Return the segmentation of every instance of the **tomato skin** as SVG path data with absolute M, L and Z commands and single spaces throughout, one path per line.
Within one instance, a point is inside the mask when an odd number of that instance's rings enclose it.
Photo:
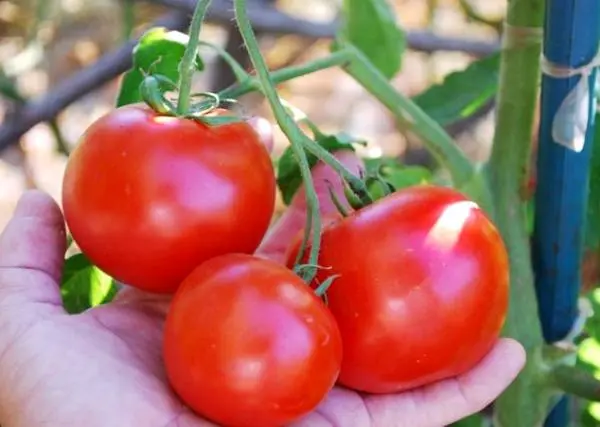
M 63 205 L 66 221 L 75 240 L 85 254 L 100 268 L 116 279 L 144 290 L 161 293 L 172 293 L 185 277 L 200 263 L 212 257 L 229 252 L 253 253 L 266 233 L 274 210 L 275 194 L 274 171 L 267 151 L 250 125 L 243 122 L 211 127 L 190 120 L 160 116 L 147 107 L 136 105 L 114 110 L 91 125 L 70 157 L 63 180 Z
M 221 425 L 232 427 L 259 427 L 282 426 L 312 411 L 324 398 L 334 385 L 338 376 L 342 357 L 341 337 L 333 316 L 302 280 L 285 267 L 270 261 L 243 254 L 229 254 L 208 260 L 186 278 L 173 299 L 165 325 L 164 358 L 168 377 L 172 386 L 185 403 L 199 414 Z
M 442 187 L 418 186 L 399 191 L 327 227 L 323 232 L 319 264 L 331 270 L 319 270 L 318 277 L 322 282 L 328 275 L 339 274 L 327 292 L 328 304 L 338 323 L 342 336 L 344 355 L 339 382 L 347 387 L 369 393 L 388 393 L 404 391 L 463 373 L 471 368 L 487 354 L 497 340 L 504 322 L 508 304 L 509 274 L 508 256 L 499 232 L 478 207 L 454 190 Z

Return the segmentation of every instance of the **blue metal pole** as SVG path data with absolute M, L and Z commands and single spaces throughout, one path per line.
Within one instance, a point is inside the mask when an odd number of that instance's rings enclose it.
M 594 121 L 594 97 L 595 71 L 585 76 L 578 75 L 568 78 L 544 75 L 542 81 L 542 103 L 538 157 L 535 220 L 532 252 L 536 278 L 536 289 L 539 305 L 541 324 L 546 341 L 553 342 L 563 339 L 569 332 L 578 316 L 577 303 L 580 287 L 580 270 L 583 251 L 583 231 L 587 200 L 589 167 Z M 600 0 L 547 0 L 544 42 L 544 54 L 547 59 L 558 66 L 572 68 L 582 67 L 594 60 L 598 51 L 600 36 Z M 556 139 L 555 116 L 562 104 L 583 77 L 589 81 L 589 102 L 587 106 L 589 118 L 583 149 L 572 149 L 558 143 Z M 563 400 L 554 409 L 546 421 L 545 427 L 565 427 L 569 417 L 567 400 Z M 564 127 L 568 122 L 560 122 Z

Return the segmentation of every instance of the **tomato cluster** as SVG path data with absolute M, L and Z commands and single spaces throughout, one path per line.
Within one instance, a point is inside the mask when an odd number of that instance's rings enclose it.
M 244 121 L 213 126 L 182 118 L 162 116 L 143 106 L 128 106 L 116 110 L 92 124 L 71 156 L 64 179 L 63 203 L 66 220 L 76 242 L 92 261 L 115 278 L 145 291 L 174 294 L 164 328 L 164 361 L 169 382 L 181 399 L 200 415 L 225 426 L 284 426 L 314 410 L 336 383 L 361 392 L 384 393 L 404 391 L 463 373 L 474 366 L 491 348 L 501 331 L 508 304 L 508 257 L 501 238 L 493 224 L 477 206 L 455 190 L 428 185 L 403 189 L 346 215 L 324 217 L 318 275 L 310 287 L 291 271 L 300 249 L 301 235 L 289 243 L 286 266 L 252 255 L 265 235 L 274 210 L 275 178 L 269 155 L 252 126 Z M 313 289 L 332 276 L 336 277 L 323 299 Z M 300 258 L 306 260 L 309 247 Z

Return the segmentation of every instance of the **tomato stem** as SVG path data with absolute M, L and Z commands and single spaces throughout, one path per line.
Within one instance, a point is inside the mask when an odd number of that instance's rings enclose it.
M 591 373 L 585 371 L 581 368 L 573 366 L 559 365 L 552 369 L 550 376 L 551 385 L 560 390 L 574 395 L 590 401 L 600 402 L 600 381 L 594 377 Z
M 238 83 L 243 84 L 251 79 L 250 75 L 249 75 L 235 58 L 224 49 L 217 45 L 203 41 L 199 41 L 199 45 L 208 47 L 214 50 L 225 62 L 230 68 Z
M 474 167 L 466 156 L 443 128 L 408 98 L 398 92 L 380 71 L 355 47 L 343 41 L 336 42 L 345 50 L 351 52 L 349 63 L 344 67 L 345 71 L 374 96 L 390 111 L 401 124 L 421 138 L 426 147 L 441 165 L 450 172 L 453 182 L 459 189 L 471 181 L 474 175 Z
M 337 66 L 342 66 L 350 61 L 351 55 L 350 51 L 341 50 L 322 58 L 320 58 L 304 64 L 282 68 L 271 73 L 271 79 L 274 84 L 278 84 L 309 74 Z M 219 95 L 224 98 L 236 98 L 260 89 L 257 78 L 252 78 L 244 83 L 235 84 L 223 90 Z
M 167 114 L 171 115 L 175 113 L 176 107 L 167 99 L 165 97 L 163 93 L 163 89 L 166 85 L 168 89 L 174 89 L 175 87 L 171 81 L 159 75 L 149 75 L 145 77 L 140 85 L 140 93 L 143 100 L 155 111 L 161 114 Z
M 309 260 L 309 264 L 317 265 L 320 246 L 321 222 L 319 200 L 315 189 L 310 167 L 304 149 L 304 141 L 309 139 L 296 124 L 292 117 L 288 115 L 280 100 L 265 61 L 261 54 L 259 46 L 247 15 L 246 0 L 234 0 L 235 13 L 240 32 L 244 41 L 250 58 L 256 70 L 260 87 L 268 102 L 281 129 L 290 141 L 291 146 L 298 161 L 305 189 L 308 215 L 311 223 L 306 226 L 306 235 L 312 230 L 313 236 Z M 311 283 L 316 274 L 316 268 L 308 268 L 301 274 L 306 283 Z M 224 97 L 232 97 L 230 93 Z
M 186 115 L 190 102 L 190 97 L 193 75 L 195 71 L 198 53 L 200 32 L 203 20 L 207 10 L 212 0 L 198 0 L 195 9 L 189 31 L 189 40 L 181 62 L 179 65 L 179 71 L 180 77 L 178 85 L 179 89 L 177 109 L 177 113 L 182 116 Z
M 350 213 L 349 211 L 343 204 L 339 199 L 336 194 L 331 183 L 332 182 L 327 182 L 327 185 L 330 198 L 333 204 L 336 209 L 342 216 L 343 217 L 348 217 Z

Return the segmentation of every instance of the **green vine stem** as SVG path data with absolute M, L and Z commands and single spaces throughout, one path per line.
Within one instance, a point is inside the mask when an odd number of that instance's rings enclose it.
M 225 62 L 230 68 L 232 72 L 238 83 L 243 83 L 250 80 L 251 78 L 250 76 L 232 55 L 220 46 L 210 43 L 199 40 L 199 46 L 204 46 L 214 50 Z M 224 99 L 226 97 L 220 97 Z
M 320 243 L 321 223 L 319 201 L 314 185 L 311 172 L 302 141 L 307 137 L 287 113 L 285 108 L 281 103 L 272 80 L 265 61 L 261 54 L 259 46 L 247 15 L 246 6 L 246 0 L 234 0 L 234 6 L 236 19 L 250 58 L 256 70 L 261 89 L 268 101 L 278 123 L 285 135 L 289 138 L 291 146 L 299 164 L 302 177 L 305 188 L 308 216 L 312 226 L 306 230 L 312 229 L 312 241 L 308 264 L 316 266 L 318 262 L 318 258 Z M 303 271 L 303 279 L 310 284 L 316 275 L 316 268 L 308 268 Z
M 302 65 L 286 67 L 271 73 L 271 80 L 274 84 L 278 84 L 309 74 L 337 66 L 342 66 L 350 61 L 351 56 L 351 52 L 342 50 L 331 54 L 325 57 L 317 59 Z M 242 84 L 236 84 L 220 92 L 221 98 L 237 98 L 260 89 L 260 85 L 255 77 L 250 80 Z
M 578 367 L 561 365 L 556 367 L 551 371 L 550 378 L 550 383 L 560 390 L 569 393 L 587 400 L 596 402 L 600 401 L 600 381 L 590 373 Z
M 203 20 L 207 10 L 212 0 L 199 0 L 196 5 L 189 31 L 189 39 L 179 70 L 180 75 L 177 111 L 179 115 L 185 115 L 189 108 L 192 81 L 195 70 L 195 65 L 198 53 L 200 32 Z
M 507 22 L 501 59 L 499 90 L 497 101 L 497 121 L 488 173 L 494 202 L 494 218 L 503 236 L 509 252 L 511 281 L 510 304 L 504 334 L 520 341 L 527 349 L 528 359 L 525 369 L 496 403 L 496 417 L 498 425 L 504 427 L 542 425 L 550 405 L 550 399 L 542 389 L 540 379 L 540 359 L 533 356 L 539 354 L 543 341 L 538 315 L 537 302 L 535 294 L 526 217 L 526 205 L 521 196 L 521 188 L 528 172 L 535 111 L 537 103 L 540 72 L 541 34 L 544 12 L 544 0 L 508 0 Z
M 440 164 L 449 171 L 454 183 L 459 189 L 470 183 L 475 175 L 473 166 L 469 160 L 443 128 L 432 119 L 409 99 L 398 92 L 378 69 L 374 67 L 366 57 L 355 47 L 342 41 L 336 43 L 345 51 L 351 51 L 350 61 L 343 69 L 350 75 L 394 114 L 395 118 L 407 128 L 421 138 L 424 144 Z

